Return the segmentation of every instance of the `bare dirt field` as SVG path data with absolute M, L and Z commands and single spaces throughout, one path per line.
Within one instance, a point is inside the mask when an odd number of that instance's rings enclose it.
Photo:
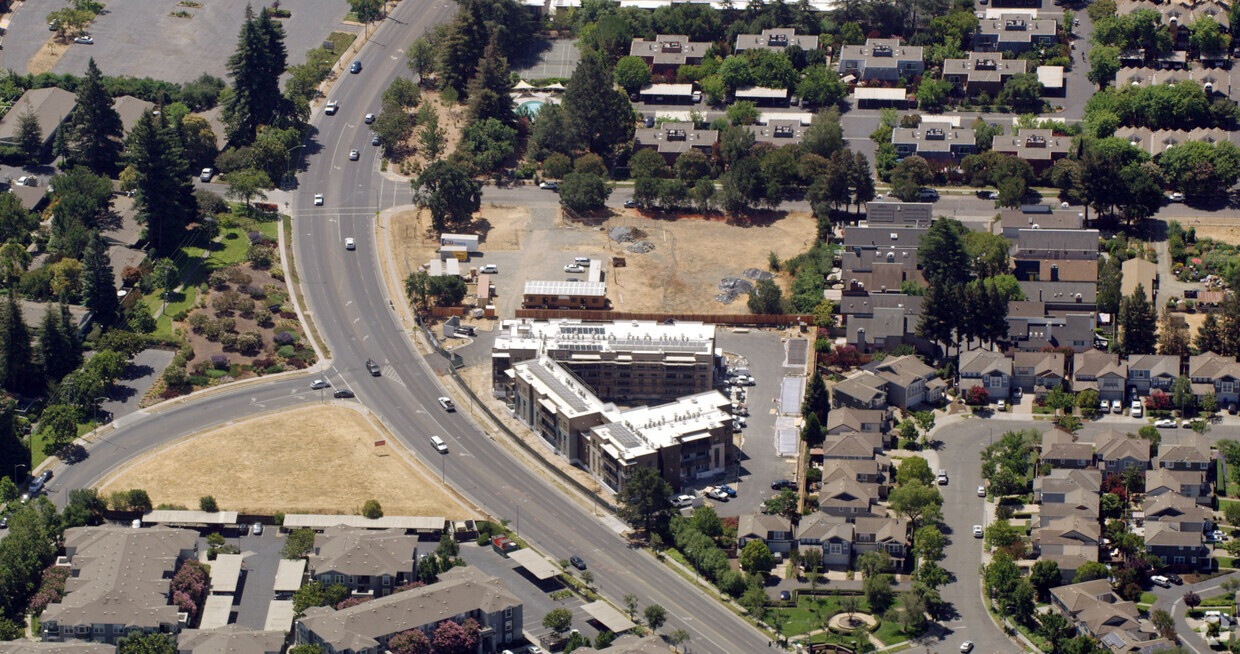
M 473 513 L 433 479 L 435 475 L 395 446 L 393 437 L 360 411 L 338 406 L 314 406 L 270 415 L 209 431 L 181 441 L 138 462 L 105 481 L 99 489 L 104 493 L 136 488 L 146 489 L 154 504 L 169 503 L 196 509 L 201 496 L 212 495 L 223 509 L 257 513 L 294 512 L 356 514 L 367 499 L 377 499 L 387 515 L 440 516 L 451 519 L 473 517 Z M 389 444 L 375 448 L 375 441 L 385 440 Z
M 68 49 L 69 44 L 60 42 L 59 37 L 51 37 L 30 60 L 27 65 L 30 74 L 35 75 L 50 72 L 56 64 Z
M 1240 226 L 1235 225 L 1236 221 L 1231 219 L 1223 219 L 1213 216 L 1199 216 L 1197 217 L 1182 217 L 1173 219 L 1185 228 L 1194 227 L 1198 236 L 1211 238 L 1234 245 L 1240 245 Z

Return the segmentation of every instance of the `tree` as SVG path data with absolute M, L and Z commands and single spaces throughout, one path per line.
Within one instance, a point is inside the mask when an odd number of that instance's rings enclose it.
M 368 24 L 380 18 L 383 11 L 383 4 L 382 0 L 349 0 L 350 9 L 355 15 L 358 21 L 364 24 Z
M 390 157 L 401 150 L 405 143 L 414 133 L 414 122 L 412 116 L 404 109 L 398 107 L 386 108 L 386 106 L 369 126 L 371 131 L 377 136 L 385 154 Z M 430 113 L 434 114 L 433 109 Z
M 863 592 L 872 611 L 882 614 L 889 607 L 894 597 L 892 576 L 885 574 L 880 574 L 872 576 L 867 576 L 863 582 Z
M 28 110 L 18 116 L 17 150 L 27 164 L 34 165 L 38 163 L 43 148 L 44 140 L 40 123 L 36 115 Z
M 985 533 L 985 541 L 987 545 L 993 549 L 1002 549 L 1007 547 L 1020 540 L 1020 532 L 1006 520 L 998 520 L 986 528 Z
M 268 8 L 261 8 L 256 18 L 251 8 L 247 6 L 245 19 L 239 35 L 237 49 L 227 62 L 227 74 L 233 81 L 232 94 L 225 97 L 223 118 L 228 130 L 228 141 L 238 146 L 253 142 L 260 126 L 275 124 L 289 110 L 280 92 L 279 79 L 286 67 L 287 53 L 283 42 L 285 30 L 272 18 Z
M 377 519 L 383 517 L 383 512 L 379 502 L 373 499 L 369 499 L 365 501 L 361 510 L 361 515 L 369 519 Z
M 1184 375 L 1180 375 L 1173 383 L 1172 388 L 1172 400 L 1175 405 L 1182 413 L 1195 402 L 1195 396 L 1190 378 Z
M 95 489 L 75 489 L 70 492 L 69 501 L 65 508 L 63 515 L 64 527 L 93 526 L 102 525 L 104 518 L 104 514 L 107 508 L 106 501 Z
M 464 280 L 456 276 L 439 276 L 428 278 L 428 290 L 429 296 L 435 299 L 436 304 L 443 306 L 452 306 L 460 304 L 467 291 Z
M 15 288 L 10 287 L 7 301 L 0 309 L 0 383 L 7 390 L 13 393 L 28 393 L 40 387 L 42 382 L 41 371 L 34 366 L 32 341 L 30 334 L 17 301 Z M 73 435 L 76 436 L 76 426 Z
M 916 456 L 910 456 L 902 460 L 898 467 L 896 479 L 898 484 L 902 486 L 908 483 L 917 482 L 927 486 L 933 484 L 935 477 L 928 464 L 924 458 Z
M 497 170 L 510 157 L 515 153 L 517 141 L 517 131 L 494 118 L 470 123 L 462 132 L 462 136 L 457 148 L 457 153 L 466 155 L 478 172 L 489 172 Z
M 932 286 L 945 284 L 958 285 L 967 282 L 971 276 L 970 258 L 966 246 L 965 236 L 970 230 L 955 219 L 935 220 L 920 240 L 918 252 L 918 259 L 928 283 Z
M 1227 51 L 1231 41 L 1231 37 L 1224 33 L 1216 19 L 1208 16 L 1202 16 L 1193 20 L 1188 27 L 1190 31 L 1189 45 L 1201 54 L 1208 54 L 1223 53 Z
M 1042 98 L 1043 86 L 1034 73 L 1025 73 L 1010 76 L 999 95 L 1000 101 L 1011 106 L 1016 113 L 1031 113 L 1039 111 L 1043 104 Z
M 113 105 L 113 99 L 104 86 L 102 75 L 93 58 L 88 61 L 86 74 L 77 88 L 76 105 L 63 129 L 67 130 L 66 141 L 70 151 L 69 161 L 74 164 L 80 164 L 99 174 L 109 174 L 114 171 L 122 149 L 123 125 L 120 117 Z
M 298 559 L 312 552 L 315 538 L 315 534 L 312 529 L 304 528 L 291 530 L 286 538 L 284 547 L 281 554 L 282 558 L 289 559 Z
M 1119 320 L 1122 327 L 1121 349 L 1124 354 L 1150 354 L 1155 351 L 1156 335 L 1156 320 L 1154 308 L 1148 300 L 1143 285 L 1138 284 L 1131 295 L 1122 302 L 1119 315 Z
M 847 87 L 840 79 L 838 72 L 823 65 L 808 66 L 796 88 L 797 94 L 801 97 L 803 105 L 819 107 L 826 107 L 838 105 L 847 94 Z
M 450 226 L 465 225 L 480 208 L 481 185 L 473 179 L 459 166 L 443 161 L 437 161 L 426 168 L 413 183 L 415 202 L 431 211 L 432 224 L 436 230 L 443 231 Z
M 535 118 L 528 146 L 529 154 L 539 161 L 554 153 L 572 155 L 581 145 L 570 116 L 561 105 L 549 104 L 542 107 Z
M 651 76 L 649 66 L 640 57 L 632 56 L 624 56 L 616 62 L 614 75 L 616 84 L 630 94 L 637 93 L 641 88 L 650 83 Z
M 917 91 L 916 96 L 919 108 L 926 111 L 937 111 L 943 107 L 953 89 L 952 83 L 946 80 L 937 80 L 929 79 L 922 82 Z
M 1083 416 L 1091 416 L 1099 413 L 1099 402 L 1100 400 L 1098 392 L 1094 389 L 1085 389 L 1077 394 L 1077 404 Z
M 433 649 L 436 654 L 471 654 L 477 651 L 480 638 L 480 628 L 477 622 L 472 618 L 468 618 L 462 623 L 458 623 L 452 620 L 446 620 L 440 623 L 433 633 L 432 640 Z
M 435 162 L 443 152 L 446 146 L 446 130 L 440 127 L 438 111 L 432 108 L 425 112 L 419 112 L 422 128 L 418 136 L 422 153 L 429 162 Z
M 886 572 L 892 568 L 892 562 L 890 556 L 884 551 L 880 550 L 864 552 L 857 557 L 856 566 L 865 578 L 874 577 Z
M 937 490 L 913 480 L 891 491 L 888 498 L 891 508 L 899 514 L 909 519 L 916 526 L 937 522 L 941 516 L 941 507 L 943 499 Z
M 199 503 L 199 509 L 204 512 L 213 513 L 219 511 L 218 504 L 213 496 L 208 495 L 200 498 Z
M 115 324 L 120 310 L 119 302 L 117 298 L 113 272 L 107 252 L 107 245 L 98 232 L 93 232 L 83 259 L 83 287 L 84 303 L 93 313 L 97 324 L 109 327 Z
M 553 638 L 557 640 L 571 628 L 572 614 L 570 610 L 563 608 L 558 608 L 550 611 L 545 615 L 542 622 L 542 626 L 551 631 Z
M 19 492 L 17 487 L 12 478 L 5 476 L 0 478 L 0 502 L 9 502 L 18 498 Z
M 487 45 L 479 62 L 474 76 L 470 81 L 468 88 L 470 119 L 476 122 L 493 118 L 506 125 L 512 125 L 516 118 L 513 108 L 513 102 L 509 94 L 512 83 L 507 60 L 503 55 L 497 42 L 495 34 Z
M 435 72 L 438 59 L 438 53 L 435 45 L 427 35 L 423 35 L 412 42 L 406 50 L 407 64 L 411 71 L 418 76 L 419 85 L 428 77 Z
M 940 561 L 943 557 L 946 544 L 946 539 L 938 528 L 932 524 L 918 528 L 914 535 L 914 549 L 923 562 L 929 562 Z
M 1156 609 L 1151 614 L 1151 620 L 1154 626 L 1162 637 L 1173 642 L 1177 640 L 1175 624 L 1174 620 L 1168 612 L 1160 609 Z
M 1089 561 L 1079 566 L 1072 583 L 1080 583 L 1106 577 L 1108 573 L 1106 566 L 1100 563 Z
M 1060 571 L 1056 562 L 1049 560 L 1041 560 L 1035 562 L 1031 570 L 1029 578 L 1031 583 L 1037 592 L 1039 597 L 1045 599 L 1048 594 L 1050 589 L 1059 585 L 1062 583 L 1062 577 Z
M 617 497 L 620 507 L 618 515 L 635 528 L 651 531 L 663 531 L 671 512 L 670 496 L 672 491 L 671 487 L 656 470 L 643 466 L 635 469 Z
M 173 654 L 177 651 L 172 635 L 163 633 L 143 633 L 139 632 L 122 638 L 117 641 L 117 654 Z
M 568 83 L 564 94 L 563 107 L 578 138 L 585 143 L 590 151 L 600 155 L 608 154 L 617 145 L 631 140 L 635 129 L 632 107 L 624 93 L 613 88 L 613 76 L 599 53 L 585 52 Z
M 652 632 L 657 632 L 666 621 L 667 615 L 666 611 L 661 605 L 653 604 L 646 607 L 643 614 L 648 627 L 650 628 Z
M 612 189 L 596 174 L 572 172 L 566 175 L 560 185 L 559 190 L 561 203 L 573 210 L 579 212 L 593 211 L 603 208 Z
M 740 566 L 748 573 L 768 573 L 774 568 L 775 562 L 774 557 L 766 543 L 755 538 L 746 543 L 739 555 Z
M 1093 83 L 1098 85 L 1099 89 L 1103 89 L 1114 79 L 1120 68 L 1119 55 L 1119 49 L 1113 46 L 1101 45 L 1096 45 L 1089 52 L 1088 59 L 1091 67 L 1087 74 L 1087 78 Z
M 394 634 L 388 641 L 387 648 L 394 654 L 432 654 L 431 641 L 421 629 L 412 629 Z
M 749 294 L 748 307 L 751 313 L 761 315 L 780 314 L 784 313 L 782 291 L 776 286 L 772 280 L 760 280 Z
M 266 172 L 255 168 L 243 168 L 223 175 L 223 181 L 229 185 L 225 195 L 233 199 L 244 201 L 248 208 L 253 199 L 262 196 L 265 190 L 275 187 L 272 181 Z
M 822 427 L 816 415 L 811 413 L 806 418 L 801 431 L 801 440 L 812 446 L 822 442 L 824 435 Z
M 135 196 L 138 209 L 138 219 L 144 226 L 145 237 L 157 255 L 169 255 L 180 241 L 181 232 L 197 210 L 188 168 L 180 139 L 162 112 L 158 117 L 148 110 L 139 119 L 127 137 L 126 160 L 134 171 Z

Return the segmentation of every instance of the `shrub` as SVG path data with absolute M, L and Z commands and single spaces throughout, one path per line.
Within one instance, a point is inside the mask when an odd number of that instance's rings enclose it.
M 273 339 L 274 343 L 281 346 L 286 345 L 290 345 L 296 343 L 298 339 L 295 333 L 287 331 L 280 331 L 274 334 Z
M 235 319 L 230 317 L 222 319 L 218 321 L 220 325 L 221 330 L 225 332 L 234 332 L 236 323 Z
M 266 290 L 261 286 L 251 284 L 246 286 L 241 290 L 255 300 L 264 298 L 266 295 Z
M 193 331 L 196 333 L 205 333 L 208 324 L 212 322 L 210 318 L 206 314 L 200 313 L 194 313 L 188 317 L 188 323 Z
M 40 615 L 49 604 L 60 601 L 63 597 L 65 584 L 70 572 L 69 567 L 50 566 L 43 570 L 39 589 L 30 599 L 27 606 L 27 612 L 36 616 Z
M 252 276 L 245 272 L 238 265 L 233 265 L 228 268 L 227 271 L 230 282 L 239 286 L 246 286 L 252 283 Z
M 226 288 L 227 286 L 229 277 L 226 271 L 219 270 L 211 273 L 208 278 L 208 284 L 211 288 L 218 289 Z
M 301 359 L 296 357 L 292 357 L 287 359 L 285 363 L 291 368 L 300 370 L 306 368 L 307 364 Z
M 271 323 L 272 317 L 272 313 L 267 308 L 259 307 L 253 312 L 253 317 L 258 325 L 265 326 Z
M 248 260 L 257 268 L 265 269 L 270 267 L 274 261 L 275 255 L 274 248 L 263 245 L 256 244 L 250 246 L 247 253 Z
M 122 271 L 122 280 L 124 285 L 130 287 L 137 286 L 141 281 L 143 276 L 141 270 L 132 266 L 125 266 Z
M 252 316 L 255 306 L 254 300 L 247 297 L 241 297 L 237 304 L 237 310 L 244 316 Z
M 246 234 L 251 244 L 259 243 L 263 240 L 263 236 L 260 232 L 256 231 L 251 231 Z
M 291 345 L 284 345 L 277 350 L 277 354 L 279 357 L 287 359 L 294 356 L 295 348 Z
M 263 339 L 261 333 L 255 330 L 249 330 L 239 335 L 237 343 L 238 349 L 243 352 L 248 353 L 256 352 L 262 348 L 263 344 Z
M 214 368 L 219 369 L 227 369 L 229 366 L 229 358 L 224 355 L 213 355 L 211 358 L 211 363 Z
M 284 367 L 279 364 L 274 364 L 264 369 L 263 374 L 276 374 L 284 371 Z
M 239 335 L 233 332 L 226 332 L 221 334 L 219 340 L 224 347 L 228 349 L 234 349 L 238 347 Z

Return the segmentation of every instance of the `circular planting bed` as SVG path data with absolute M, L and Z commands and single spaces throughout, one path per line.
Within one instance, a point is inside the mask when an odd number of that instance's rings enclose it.
M 830 630 L 837 633 L 846 634 L 862 629 L 869 631 L 875 629 L 878 625 L 878 620 L 870 614 L 858 612 L 854 613 L 841 612 L 831 617 L 828 624 Z

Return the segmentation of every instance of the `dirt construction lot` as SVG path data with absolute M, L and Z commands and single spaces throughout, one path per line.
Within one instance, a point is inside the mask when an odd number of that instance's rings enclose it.
M 556 208 L 484 206 L 475 226 L 460 231 L 482 235 L 481 254 L 470 259 L 468 267 L 496 264 L 500 274 L 492 276 L 499 316 L 510 316 L 520 305 L 524 282 L 531 280 L 557 281 L 575 278 L 585 281 L 586 274 L 565 273 L 562 268 L 580 256 L 602 259 L 608 297 L 614 310 L 631 312 L 746 313 L 746 295 L 742 294 L 728 306 L 714 300 L 724 277 L 738 277 L 747 267 L 767 270 L 770 251 L 783 260 L 804 252 L 811 246 L 817 226 L 809 212 L 793 212 L 750 225 L 691 217 L 676 220 L 649 218 L 631 210 L 620 211 L 596 227 L 566 222 Z M 409 211 L 392 218 L 392 244 L 398 279 L 437 254 L 437 236 L 430 231 L 428 216 Z M 654 247 L 646 254 L 628 251 L 633 242 L 618 243 L 609 239 L 607 230 L 623 226 L 637 230 L 638 240 Z M 612 268 L 612 257 L 624 257 L 625 267 Z M 787 291 L 789 280 L 781 275 L 776 282 Z
M 312 406 L 263 417 L 199 434 L 184 440 L 142 460 L 104 482 L 99 490 L 104 494 L 134 488 L 146 489 L 154 504 L 171 503 L 197 510 L 199 498 L 211 494 L 222 509 L 261 513 L 327 513 L 356 514 L 367 499 L 378 499 L 386 515 L 441 516 L 451 519 L 471 518 L 474 514 L 443 489 L 430 472 L 391 445 L 375 447 L 375 441 L 393 442 L 392 436 L 357 410 L 336 406 Z

